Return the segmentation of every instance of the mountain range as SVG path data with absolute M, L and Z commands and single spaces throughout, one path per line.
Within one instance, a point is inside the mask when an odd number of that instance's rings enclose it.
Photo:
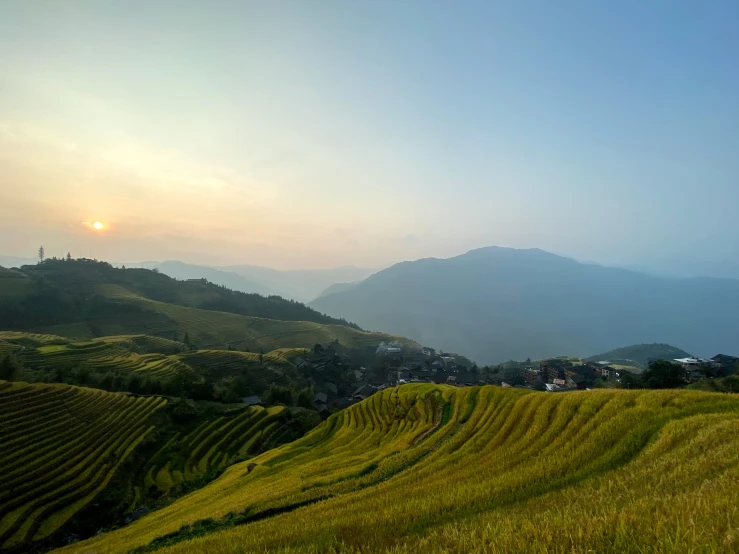
M 377 273 L 351 288 L 318 298 L 309 305 L 320 312 L 345 318 L 365 328 L 400 334 L 443 350 L 463 352 L 480 363 L 496 363 L 510 359 L 543 358 L 576 352 L 586 356 L 622 345 L 648 342 L 678 344 L 688 351 L 704 356 L 739 349 L 736 320 L 739 303 L 739 280 L 703 278 L 660 278 L 632 271 L 582 263 L 537 249 L 523 250 L 487 246 L 450 259 L 430 258 L 400 263 Z
M 279 270 L 265 267 L 249 265 L 241 265 L 214 267 L 186 263 L 175 260 L 161 262 L 142 262 L 127 265 L 151 269 L 155 269 L 166 275 L 180 280 L 204 278 L 211 282 L 240 292 L 261 294 L 265 296 L 276 295 L 301 302 L 308 302 L 323 294 L 335 284 L 347 282 L 358 282 L 372 274 L 377 270 L 350 266 L 345 266 L 334 268 L 310 270 Z

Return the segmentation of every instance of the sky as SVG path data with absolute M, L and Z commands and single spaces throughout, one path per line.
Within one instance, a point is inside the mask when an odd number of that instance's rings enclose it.
M 739 260 L 739 4 L 735 1 L 527 1 L 239 1 L 133 0 L 129 1 L 9 0 L 0 3 L 0 255 L 32 257 L 41 244 L 49 255 L 89 256 L 116 261 L 179 259 L 196 264 L 248 263 L 286 269 L 355 265 L 373 268 L 428 256 L 448 257 L 484 245 L 536 247 L 583 260 L 625 265 L 664 260 L 719 264 Z

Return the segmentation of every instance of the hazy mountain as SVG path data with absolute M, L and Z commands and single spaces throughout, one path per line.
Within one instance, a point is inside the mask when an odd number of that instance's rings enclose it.
M 0 255 L 0 266 L 7 268 L 18 267 L 25 265 L 33 264 L 37 262 L 38 260 L 34 258 L 28 258 L 9 256 L 4 256 Z
M 225 271 L 234 272 L 255 282 L 278 291 L 285 296 L 299 301 L 306 302 L 315 299 L 330 286 L 336 283 L 349 283 L 363 280 L 374 273 L 377 269 L 360 268 L 352 266 L 345 266 L 329 269 L 307 270 L 278 270 L 264 267 L 247 265 L 235 265 L 218 268 Z
M 348 291 L 353 289 L 359 285 L 361 281 L 350 283 L 336 283 L 330 286 L 318 295 L 318 299 L 335 293 Z
M 248 293 L 254 293 L 266 296 L 282 294 L 269 287 L 233 272 L 220 270 L 211 267 L 184 263 L 180 261 L 166 261 L 164 262 L 145 262 L 133 265 L 137 267 L 143 267 L 147 269 L 155 269 L 170 277 L 182 280 L 204 278 L 215 284 L 222 285 L 233 290 Z
M 630 271 L 581 263 L 536 249 L 528 250 L 488 247 L 447 259 L 425 259 L 397 264 L 368 278 L 353 289 L 328 295 L 311 302 L 312 307 L 333 316 L 342 316 L 366 328 L 402 334 L 434 347 L 462 352 L 483 363 L 569 354 L 590 355 L 622 345 L 654 342 L 676 344 L 700 356 L 739 352 L 739 339 L 736 334 L 736 319 L 739 312 L 739 280 L 698 278 L 694 279 L 661 278 Z

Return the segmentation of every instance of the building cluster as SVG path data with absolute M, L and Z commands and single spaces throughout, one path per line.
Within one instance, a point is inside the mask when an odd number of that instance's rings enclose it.
M 526 388 L 542 388 L 550 392 L 587 389 L 591 387 L 597 379 L 619 380 L 626 371 L 614 368 L 606 361 L 597 362 L 587 361 L 580 363 L 574 363 L 570 360 L 565 358 L 555 358 L 541 361 L 538 368 L 532 365 L 525 367 L 522 373 L 526 384 Z
M 505 364 L 496 368 L 485 367 L 481 370 L 459 355 L 437 352 L 432 348 L 409 349 L 401 346 L 386 346 L 378 350 L 369 370 L 355 362 L 335 343 L 316 344 L 313 351 L 293 359 L 293 363 L 307 375 L 316 392 L 313 399 L 316 409 L 324 415 L 365 399 L 377 391 L 411 382 L 421 382 L 462 386 L 485 384 L 559 392 L 589 389 L 599 380 L 623 382 L 626 377 L 636 378 L 637 374 L 621 367 L 615 367 L 608 361 L 576 361 L 566 358 L 547 359 L 537 363 L 525 362 Z M 684 368 L 686 380 L 692 382 L 703 378 L 726 375 L 739 370 L 739 358 L 720 354 L 710 359 L 688 358 L 671 360 Z M 250 404 L 260 403 L 257 396 L 244 398 L 244 402 Z
M 675 359 L 671 363 L 680 365 L 685 371 L 685 379 L 690 382 L 695 382 L 705 378 L 718 377 L 729 375 L 739 370 L 739 358 L 723 354 L 719 354 L 709 359 L 696 358 L 692 357 Z M 657 360 L 652 360 L 651 363 Z

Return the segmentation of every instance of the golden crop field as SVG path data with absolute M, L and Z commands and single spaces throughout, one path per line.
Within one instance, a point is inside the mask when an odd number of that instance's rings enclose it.
M 334 415 L 303 438 L 229 468 L 217 481 L 126 527 L 65 548 L 64 552 L 95 553 L 160 551 L 164 553 L 323 552 L 385 552 L 394 554 L 422 552 L 635 552 L 736 552 L 739 548 L 739 399 L 733 396 L 689 391 L 644 391 L 600 390 L 552 394 L 494 387 L 459 388 L 416 384 L 383 391 Z
M 280 437 L 288 431 L 283 425 L 285 408 L 281 406 L 266 408 L 253 406 L 243 410 L 233 417 L 223 416 L 207 420 L 184 436 L 175 435 L 153 456 L 146 468 L 144 485 L 148 487 L 155 486 L 163 493 L 168 493 L 173 486 L 205 474 L 214 469 L 222 469 L 238 460 L 262 450 L 261 445 L 272 443 L 279 444 L 286 441 Z
M 71 517 L 91 502 L 101 492 L 120 466 L 152 429 L 146 421 L 166 403 L 162 398 L 135 398 L 126 395 L 63 385 L 33 385 L 0 381 L 0 540 L 0 548 L 7 549 L 25 542 L 41 540 L 56 531 Z

